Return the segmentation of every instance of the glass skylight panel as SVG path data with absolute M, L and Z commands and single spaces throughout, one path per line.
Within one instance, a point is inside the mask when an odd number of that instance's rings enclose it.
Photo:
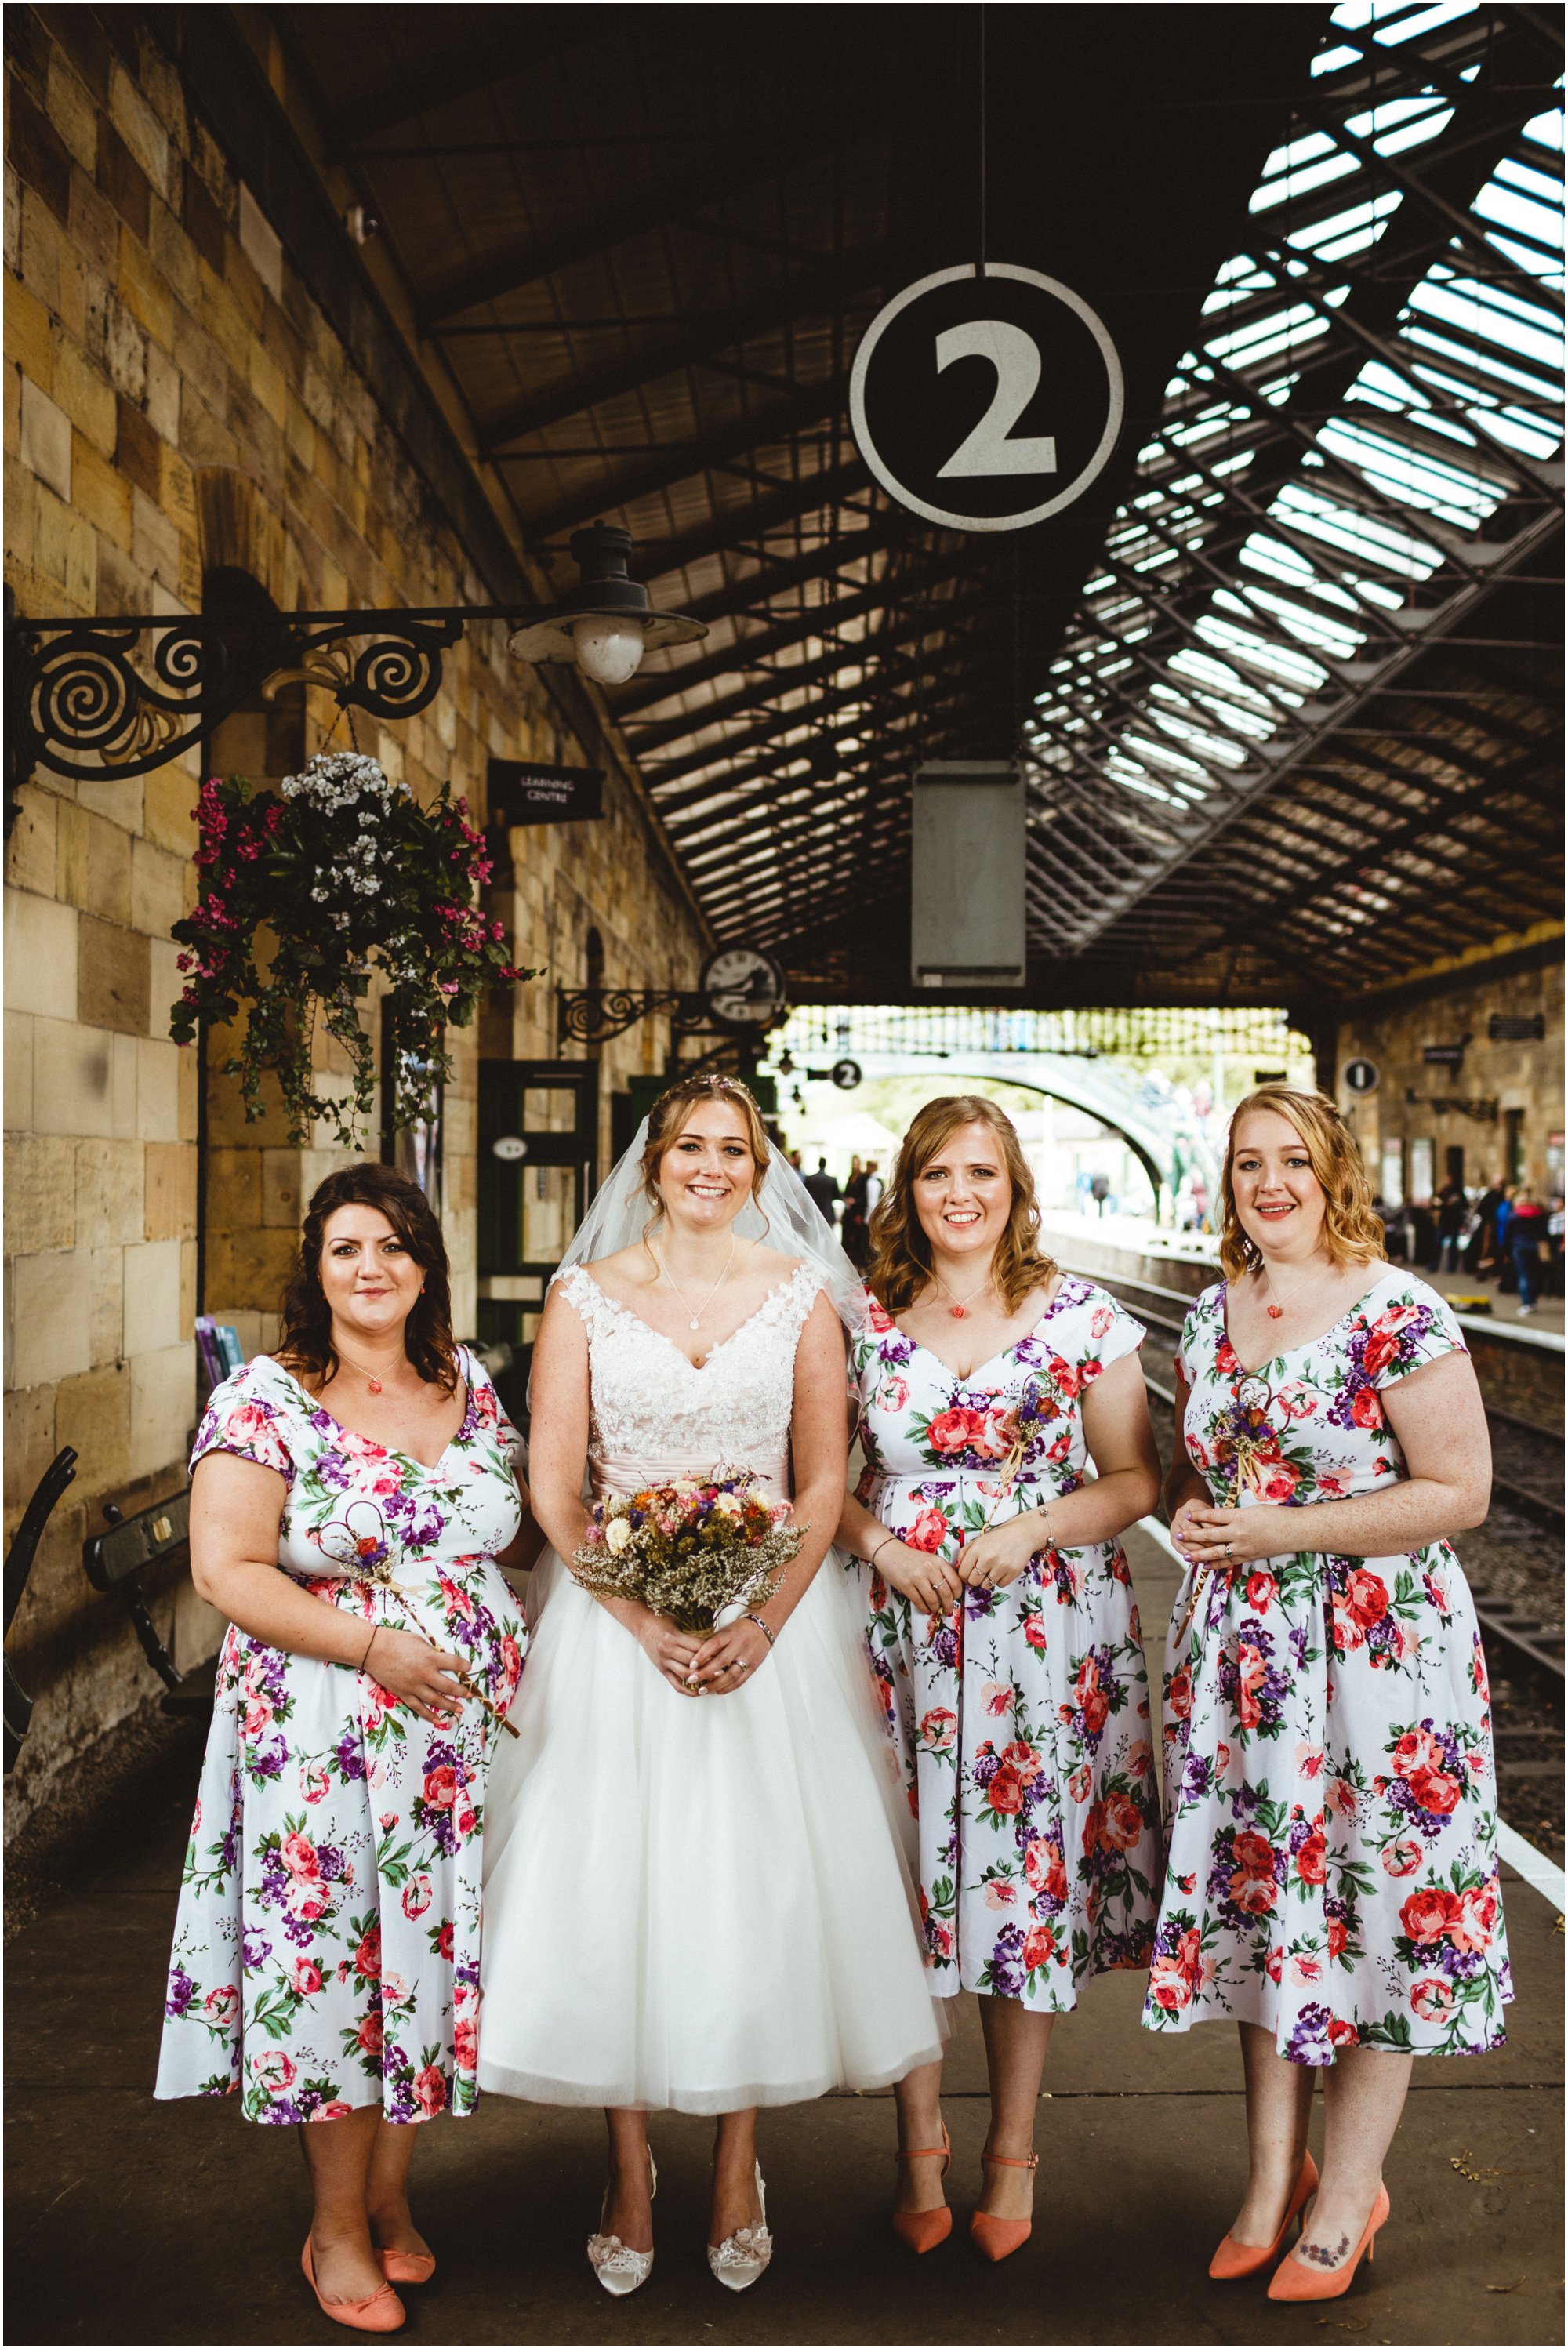
M 1496 180 L 1479 195 L 1474 208 L 1482 217 L 1516 234 L 1528 236 L 1552 252 L 1561 252 L 1563 243 L 1561 215 Z
M 1237 254 L 1220 269 L 1203 311 L 1216 332 L 1172 374 L 1161 432 L 1140 450 L 1137 480 L 1106 542 L 1115 570 L 1096 574 L 1079 608 L 1123 646 L 1152 640 L 1134 665 L 1089 647 L 1055 667 L 1040 704 L 1043 727 L 1076 726 L 1086 768 L 1171 807 L 1211 793 L 1282 730 L 1304 699 L 1339 691 L 1328 664 L 1381 658 L 1392 641 L 1384 614 L 1417 621 L 1408 591 L 1445 572 L 1447 553 L 1421 532 L 1422 516 L 1470 538 L 1519 485 L 1506 450 L 1550 455 L 1562 357 L 1559 317 L 1525 285 L 1486 277 L 1479 235 L 1500 255 L 1511 244 L 1538 285 L 1553 264 L 1561 206 L 1546 159 L 1562 150 L 1556 114 L 1537 116 L 1470 211 L 1478 234 L 1451 243 L 1382 336 L 1385 357 L 1360 351 L 1348 382 L 1327 355 L 1351 349 L 1336 334 L 1333 313 L 1350 293 L 1351 276 L 1324 271 L 1376 245 L 1395 212 L 1421 204 L 1363 158 L 1438 147 L 1453 124 L 1451 86 L 1421 88 L 1425 56 L 1468 80 L 1481 46 L 1473 0 L 1425 7 L 1417 0 L 1345 0 L 1333 22 L 1381 46 L 1388 96 L 1345 70 L 1366 61 L 1350 41 L 1325 47 L 1315 71 L 1349 85 L 1348 147 L 1330 123 L 1300 123 L 1268 160 L 1253 212 L 1291 208 L 1270 231 L 1283 241 L 1278 254 Z M 1270 528 L 1239 504 L 1225 481 L 1284 455 L 1291 473 L 1264 502 Z M 1333 386 L 1331 414 L 1312 399 L 1310 448 L 1287 419 L 1274 426 L 1261 407 L 1288 405 L 1302 384 Z M 1191 563 L 1214 536 L 1218 508 L 1228 510 L 1217 574 Z M 1247 378 L 1246 398 L 1220 393 L 1221 369 Z M 1162 837 L 1120 812 L 1116 822 L 1155 848 Z M 1181 578 L 1183 595 L 1156 599 L 1154 580 Z M 1127 590 L 1129 579 L 1150 582 L 1147 599 Z
M 1355 155 L 1337 150 L 1318 162 L 1291 171 L 1277 179 L 1266 180 L 1252 199 L 1249 210 L 1255 214 L 1361 169 Z
M 1476 0 L 1438 0 L 1438 4 L 1400 16 L 1386 25 L 1375 17 L 1373 38 L 1382 45 L 1394 46 L 1416 38 L 1476 12 Z

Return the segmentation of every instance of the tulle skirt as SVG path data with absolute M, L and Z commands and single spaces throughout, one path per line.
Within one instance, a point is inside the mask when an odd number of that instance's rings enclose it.
M 538 2102 L 716 2112 L 809 2100 L 834 2087 L 881 2088 L 941 2053 L 942 2032 L 925 1970 L 911 1873 L 912 1823 L 898 1788 L 841 1562 L 830 1553 L 754 1678 L 735 1693 L 693 1701 L 672 1689 L 632 1636 L 547 1552 L 534 1571 L 530 1654 L 512 1716 L 521 1735 L 492 1759 L 486 1812 L 480 2086 Z

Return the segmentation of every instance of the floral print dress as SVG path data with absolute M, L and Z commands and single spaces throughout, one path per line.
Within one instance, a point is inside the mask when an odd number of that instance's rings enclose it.
M 1195 1578 L 1183 1578 L 1167 1644 L 1163 1754 L 1170 1854 L 1144 2023 L 1161 2031 L 1222 2017 L 1267 2027 L 1289 2061 L 1326 2066 L 1344 2044 L 1441 2054 L 1480 2051 L 1502 2044 L 1502 2009 L 1512 1994 L 1498 1882 L 1496 1801 L 1487 1678 L 1472 1602 L 1453 1548 L 1439 1540 L 1409 1555 L 1364 1557 L 1289 1552 L 1206 1578 L 1186 1626 Z M 1421 1280 L 1390 1267 L 1328 1333 L 1244 1372 L 1227 1337 L 1224 1283 L 1206 1290 L 1187 1317 L 1177 1360 L 1188 1389 L 1186 1447 L 1217 1503 L 1299 1506 L 1379 1490 L 1408 1473 L 1379 1394 L 1426 1364 L 1465 1347 L 1449 1306 Z
M 927 1617 L 864 1565 L 870 1651 L 918 1831 L 921 1906 L 934 1993 L 949 1996 L 962 1989 L 1016 1999 L 1037 2013 L 1072 2008 L 1080 1984 L 1097 1971 L 1147 1964 L 1152 1935 L 1158 1823 L 1147 1678 L 1130 1574 L 1119 1542 L 1042 1551 L 1007 1588 L 967 1590 L 950 1614 Z M 870 1329 L 853 1347 L 866 1467 L 857 1491 L 861 1503 L 910 1546 L 951 1558 L 985 1527 L 1078 1490 L 1087 1462 L 1080 1395 L 1109 1365 L 1138 1348 L 1144 1331 L 1103 1289 L 1068 1276 L 1031 1332 L 962 1380 L 873 1305 Z
M 185 1866 L 167 1995 L 157 2096 L 239 2094 L 247 2117 L 273 2125 L 333 2118 L 370 2103 L 397 2123 L 474 2106 L 484 1786 L 499 1724 L 477 1701 L 449 1727 L 425 1723 L 367 1673 L 270 1647 L 231 1626 L 220 1651 L 214 1713 Z M 280 1472 L 286 1483 L 278 1564 L 321 1599 L 373 1624 L 417 1631 L 462 1657 L 470 1678 L 503 1713 L 518 1687 L 524 1636 L 518 1607 L 493 1558 L 517 1534 L 521 1508 L 510 1454 L 515 1438 L 485 1372 L 462 1352 L 468 1406 L 460 1427 L 433 1468 L 345 1428 L 280 1364 L 260 1355 L 213 1392 L 191 1458 L 225 1450 Z

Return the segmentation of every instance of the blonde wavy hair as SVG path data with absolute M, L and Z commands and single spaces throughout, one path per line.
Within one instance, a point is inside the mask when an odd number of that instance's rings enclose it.
M 752 1196 L 757 1200 L 770 1161 L 769 1146 L 759 1106 L 747 1086 L 723 1074 L 697 1074 L 680 1081 L 658 1097 L 649 1113 L 647 1139 L 641 1158 L 644 1190 L 655 1213 L 647 1228 L 664 1213 L 664 1204 L 657 1186 L 657 1174 L 663 1156 L 679 1134 L 691 1110 L 704 1102 L 717 1102 L 734 1107 L 740 1114 L 754 1161 Z
M 1233 1281 L 1261 1265 L 1262 1254 L 1242 1226 L 1235 1202 L 1232 1174 L 1237 1134 L 1244 1119 L 1256 1111 L 1278 1115 L 1295 1129 L 1307 1153 L 1326 1202 L 1323 1243 L 1331 1261 L 1338 1265 L 1387 1258 L 1384 1228 L 1371 1204 L 1371 1187 L 1356 1143 L 1333 1102 L 1321 1093 L 1273 1083 L 1258 1088 L 1238 1103 L 1232 1116 L 1220 1186 L 1222 1213 L 1220 1258 L 1226 1278 Z
M 872 1259 L 867 1276 L 868 1288 L 891 1315 L 909 1308 L 932 1279 L 930 1249 L 914 1203 L 914 1181 L 960 1126 L 979 1123 L 994 1134 L 1012 1185 L 1012 1209 L 993 1261 L 993 1278 L 1009 1313 L 1016 1312 L 1031 1291 L 1049 1281 L 1058 1268 L 1038 1247 L 1039 1213 L 1033 1176 L 1010 1119 L 986 1096 L 941 1096 L 923 1105 L 910 1123 L 886 1189 L 871 1220 Z

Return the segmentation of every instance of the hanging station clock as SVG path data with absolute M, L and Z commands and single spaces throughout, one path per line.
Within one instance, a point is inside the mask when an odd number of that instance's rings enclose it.
M 698 986 L 711 1017 L 718 1025 L 738 1030 L 761 1030 L 769 1025 L 784 1004 L 784 977 L 778 965 L 762 951 L 742 946 L 719 948 L 707 961 Z

